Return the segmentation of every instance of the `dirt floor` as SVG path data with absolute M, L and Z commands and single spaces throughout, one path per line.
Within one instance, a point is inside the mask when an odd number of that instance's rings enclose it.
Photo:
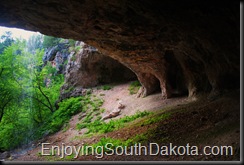
M 89 137 L 82 136 L 86 130 L 84 129 L 78 131 L 75 127 L 79 120 L 80 114 L 73 116 L 69 123 L 69 128 L 65 131 L 60 131 L 37 142 L 31 148 L 13 153 L 8 160 L 17 161 L 33 161 L 68 160 L 50 156 L 41 156 L 41 146 L 37 143 L 49 143 L 53 145 L 70 145 L 93 144 L 97 142 L 103 137 L 124 140 L 143 134 L 147 138 L 140 142 L 146 146 L 152 143 L 156 143 L 160 146 L 169 146 L 171 142 L 173 145 L 184 146 L 187 144 L 198 146 L 200 151 L 205 146 L 224 146 L 228 145 L 233 147 L 233 155 L 204 155 L 202 152 L 198 155 L 177 155 L 163 156 L 159 154 L 154 156 L 149 155 L 133 155 L 129 156 L 121 155 L 105 155 L 100 160 L 93 155 L 85 156 L 80 156 L 75 159 L 68 159 L 75 161 L 85 161 L 89 160 L 98 161 L 133 161 L 137 160 L 144 161 L 144 160 L 151 161 L 199 161 L 203 160 L 208 161 L 227 161 L 236 161 L 240 160 L 240 95 L 239 90 L 235 91 L 227 92 L 216 100 L 210 101 L 204 95 L 197 99 L 190 99 L 186 97 L 180 97 L 163 100 L 161 94 L 157 93 L 143 98 L 136 98 L 136 95 L 129 95 L 129 83 L 118 85 L 109 90 L 98 89 L 94 88 L 92 94 L 103 99 L 104 102 L 101 108 L 105 109 L 105 114 L 111 112 L 120 100 L 125 107 L 121 112 L 121 114 L 112 120 L 126 116 L 134 115 L 138 111 L 149 111 L 154 112 L 154 115 L 140 119 L 130 123 L 125 127 L 115 131 L 103 134 L 96 135 Z M 148 118 L 155 118 L 166 113 L 171 113 L 169 118 L 150 123 L 145 124 Z M 154 147 L 153 152 L 156 152 Z

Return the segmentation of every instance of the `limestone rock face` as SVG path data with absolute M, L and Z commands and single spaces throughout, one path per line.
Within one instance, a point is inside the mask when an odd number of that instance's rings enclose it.
M 191 0 L 184 1 L 160 0 L 117 0 L 113 1 L 99 0 L 92 1 L 88 0 L 71 1 L 63 0 L 26 0 L 22 1 L 16 0 L 1 0 L 0 5 L 0 25 L 12 27 L 17 27 L 40 32 L 49 35 L 66 38 L 71 38 L 82 41 L 97 48 L 101 52 L 113 58 L 132 70 L 136 74 L 143 87 L 139 90 L 138 96 L 145 96 L 150 94 L 159 89 L 165 98 L 173 96 L 177 93 L 183 93 L 187 91 L 189 96 L 194 96 L 202 91 L 211 91 L 210 96 L 218 95 L 224 89 L 240 87 L 240 32 L 239 15 L 240 5 L 239 1 L 200 1 L 202 2 Z M 96 55 L 94 55 L 94 63 L 100 58 Z M 95 83 L 92 76 L 90 81 Z M 86 66 L 81 66 L 81 69 Z
M 48 62 L 52 65 L 52 67 L 56 68 L 58 74 L 64 74 L 65 78 L 65 84 L 62 86 L 61 91 L 60 100 L 71 97 L 75 97 L 85 95 L 87 90 L 84 88 L 92 87 L 103 84 L 107 83 L 128 81 L 136 79 L 136 75 L 129 69 L 117 61 L 110 57 L 106 56 L 101 53 L 95 48 L 86 44 L 81 41 L 76 41 L 75 45 L 71 47 L 68 42 L 65 41 L 47 49 L 43 57 L 43 61 L 45 66 Z M 46 87 L 50 85 L 51 81 L 48 77 L 45 80 Z
M 51 62 L 52 66 L 55 67 L 58 73 L 64 73 L 65 69 L 65 62 L 68 58 L 70 54 L 69 51 L 69 46 L 71 46 L 67 43 L 59 43 L 59 44 L 49 48 L 46 50 L 44 55 L 43 58 L 44 66 L 45 64 L 46 66 L 47 62 Z
M 109 57 L 102 54 L 95 48 L 88 45 L 81 41 L 77 41 L 75 46 L 78 52 L 72 52 L 68 57 L 68 62 L 66 66 L 65 75 L 65 83 L 62 87 L 61 92 L 61 100 L 65 98 L 73 96 L 73 97 L 86 94 L 86 89 L 85 88 L 92 87 L 106 83 L 117 82 L 127 81 L 136 79 L 136 75 L 129 69 L 117 61 Z
M 67 82 L 71 86 L 75 87 L 80 86 L 84 88 L 91 87 L 93 87 L 99 84 L 102 84 L 114 82 L 118 81 L 118 82 L 127 80 L 132 80 L 136 78 L 134 73 L 129 69 L 127 68 L 117 61 L 100 53 L 97 49 L 90 46 L 82 42 L 77 42 L 75 46 L 81 49 L 76 53 L 72 53 L 69 57 L 68 62 L 66 69 L 65 75 L 65 82 Z

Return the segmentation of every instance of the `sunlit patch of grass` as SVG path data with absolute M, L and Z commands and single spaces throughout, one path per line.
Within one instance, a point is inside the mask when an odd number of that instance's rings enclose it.
M 151 117 L 144 120 L 142 124 L 141 122 L 141 125 L 148 125 L 156 123 L 160 121 L 162 121 L 169 118 L 171 115 L 171 113 L 170 112 L 166 112 L 159 115 L 155 115 L 154 117 L 154 115 Z
M 84 121 L 80 123 L 78 123 L 76 128 L 79 129 L 87 128 L 89 130 L 85 133 L 87 134 L 92 133 L 105 133 L 113 131 L 118 129 L 124 127 L 125 123 L 127 123 L 135 120 L 139 118 L 141 118 L 148 115 L 152 113 L 153 112 L 146 112 L 148 111 L 140 112 L 139 111 L 134 114 L 135 115 L 130 116 L 126 116 L 122 118 L 115 120 L 111 120 L 107 123 L 101 120 L 101 118 L 98 118 L 92 122 L 88 122 Z

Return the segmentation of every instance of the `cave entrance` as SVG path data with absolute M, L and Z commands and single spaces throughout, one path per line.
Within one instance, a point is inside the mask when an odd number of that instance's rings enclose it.
M 161 88 L 160 81 L 159 79 L 155 77 L 154 84 L 154 91 L 153 89 L 152 94 L 162 93 L 160 92 L 162 92 Z
M 116 83 L 122 83 L 130 81 L 134 81 L 137 80 L 136 74 L 131 70 L 127 67 L 118 61 L 111 58 L 107 56 L 102 57 L 106 59 L 106 62 L 98 62 L 100 63 L 94 66 L 101 66 L 98 68 L 98 72 L 100 72 L 100 75 L 98 80 L 99 82 L 99 84 Z
M 166 50 L 165 53 L 165 60 L 167 64 L 166 74 L 167 90 L 170 90 L 171 96 L 172 97 L 177 97 L 185 95 L 188 95 L 188 92 L 186 84 L 185 76 L 184 76 L 182 67 L 181 67 L 179 62 L 175 56 L 173 50 Z

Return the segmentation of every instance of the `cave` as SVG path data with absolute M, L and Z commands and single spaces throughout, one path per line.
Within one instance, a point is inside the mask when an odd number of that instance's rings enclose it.
M 183 95 L 187 95 L 188 93 L 186 85 L 186 80 L 184 79 L 183 70 L 180 65 L 178 61 L 176 59 L 173 51 L 171 50 L 166 50 L 165 53 L 165 59 L 167 63 L 167 70 L 166 81 L 168 81 L 169 88 L 172 92 L 172 97 L 182 96 Z
M 66 83 L 56 92 L 62 96 L 55 103 L 56 110 L 49 108 L 52 112 L 46 114 L 48 120 L 39 123 L 44 126 L 36 129 L 41 131 L 38 141 L 30 144 L 33 152 L 26 150 L 23 157 L 13 157 L 4 149 L 0 148 L 0 161 L 2 155 L 10 160 L 62 160 L 56 157 L 51 158 L 52 153 L 45 159 L 38 149 L 44 144 L 63 145 L 65 141 L 74 146 L 104 144 L 111 141 L 119 145 L 121 140 L 121 144 L 138 143 L 149 146 L 149 142 L 158 143 L 163 146 L 179 145 L 178 152 L 187 149 L 187 154 L 143 155 L 112 155 L 103 159 L 81 155 L 78 159 L 69 157 L 63 160 L 83 160 L 140 161 L 173 161 L 239 161 L 241 153 L 240 142 L 241 137 L 240 120 L 240 92 L 241 88 L 240 63 L 240 1 L 184 0 L 185 1 L 172 0 L 91 0 L 0 0 L 0 26 L 12 27 L 39 32 L 46 35 L 62 38 L 67 38 L 82 42 L 98 50 L 81 60 L 87 54 L 77 53 L 71 62 L 77 62 L 66 77 Z M 14 104 L 14 111 L 10 105 L 9 125 L 2 124 L 2 143 L 20 141 L 19 134 L 23 137 L 35 134 L 35 131 L 29 129 L 29 125 L 26 121 L 18 125 L 14 122 L 17 112 L 26 119 L 36 119 L 29 116 L 25 117 L 22 112 L 26 112 L 25 104 L 21 102 L 24 106 L 20 107 Z M 205 154 L 201 151 L 195 155 L 188 154 L 188 148 L 184 143 L 198 145 L 200 150 L 213 145 L 212 150 L 219 146 L 233 149 L 230 155 Z M 123 91 L 115 87 L 111 90 L 104 90 L 96 87 L 122 81 L 127 81 Z M 135 98 L 128 89 L 130 80 L 137 80 L 141 83 L 134 90 L 138 91 Z M 114 112 L 122 116 L 112 116 L 111 120 L 114 125 L 105 122 L 101 116 L 103 112 L 109 112 L 108 116 Z M 41 106 L 37 97 L 38 112 L 42 112 L 46 105 Z M 18 131 L 12 135 L 8 133 L 9 128 Z M 90 135 L 90 130 L 89 125 L 97 129 Z M 124 128 L 120 121 L 130 121 Z M 143 117 L 138 120 L 133 118 L 134 115 Z M 46 98 L 39 86 L 42 96 Z M 56 59 L 51 57 L 49 62 Z M 149 114 L 146 117 L 140 114 Z M 138 110 L 143 112 L 138 115 Z M 27 129 L 29 134 L 24 134 Z M 14 90 L 14 94 L 20 90 Z M 31 107 L 33 102 L 29 101 Z M 24 151 L 20 150 L 22 156 Z M 128 98 L 124 93 L 128 93 Z
M 240 31 L 239 22 L 240 18 L 238 1 L 198 1 L 186 0 L 188 1 L 154 0 L 150 1 L 144 0 L 132 0 L 113 1 L 99 0 L 91 1 L 83 0 L 79 1 L 51 0 L 27 0 L 23 1 L 13 0 L 2 0 L 0 3 L 0 26 L 15 27 L 33 31 L 38 31 L 44 34 L 58 37 L 67 38 L 83 41 L 88 44 L 95 47 L 104 54 L 116 60 L 134 72 L 142 86 L 137 95 L 139 97 L 144 97 L 160 90 L 164 99 L 181 95 L 187 95 L 190 97 L 195 97 L 202 93 L 208 93 L 211 98 L 219 95 L 224 91 L 231 89 L 240 88 Z

